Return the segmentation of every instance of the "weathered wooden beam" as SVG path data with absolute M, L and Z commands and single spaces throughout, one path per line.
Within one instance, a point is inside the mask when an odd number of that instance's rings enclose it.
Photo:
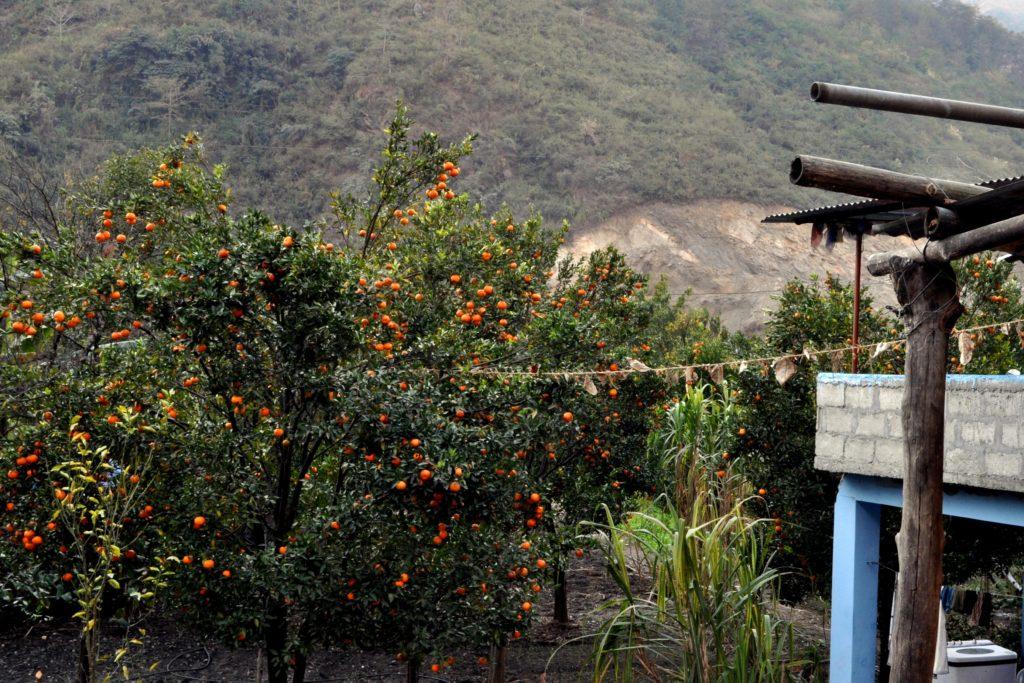
M 1007 107 L 858 87 L 821 82 L 817 82 L 811 85 L 811 97 L 815 102 L 949 119 L 1024 129 L 1024 109 Z
M 973 227 L 961 221 L 958 214 L 953 210 L 943 207 L 929 207 L 924 217 L 924 232 L 930 239 L 942 239 L 949 236 L 965 232 Z
M 791 163 L 790 179 L 793 184 L 872 198 L 923 202 L 929 205 L 952 202 L 985 193 L 990 189 L 972 184 L 901 173 L 853 163 L 806 155 L 800 155 Z
M 867 270 L 875 276 L 897 273 L 916 265 L 948 263 L 953 260 L 976 253 L 988 250 L 1006 251 L 1012 253 L 1019 251 L 1020 244 L 1024 239 L 1024 216 L 1018 216 L 1002 221 L 913 247 L 897 251 L 879 253 L 868 257 Z
M 902 417 L 904 439 L 902 520 L 898 539 L 899 571 L 893 627 L 891 683 L 924 683 L 931 682 L 937 633 L 943 545 L 942 502 L 946 359 L 949 336 L 962 311 L 958 296 L 956 277 L 949 263 L 937 264 L 916 264 L 893 278 L 908 335 Z
M 1024 180 L 1016 180 L 986 192 L 945 207 L 936 207 L 929 211 L 926 224 L 926 234 L 933 239 L 937 239 L 1010 218 L 1024 213 Z
M 871 235 L 904 236 L 908 236 L 914 239 L 922 237 L 926 235 L 926 214 L 924 208 L 916 213 L 908 216 L 887 222 L 874 224 L 871 229 Z

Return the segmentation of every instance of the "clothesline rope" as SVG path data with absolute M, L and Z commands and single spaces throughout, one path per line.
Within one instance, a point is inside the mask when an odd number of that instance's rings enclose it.
M 471 374 L 506 377 L 528 376 L 532 377 L 587 378 L 618 377 L 624 375 L 653 373 L 658 374 L 693 372 L 699 370 L 707 370 L 738 366 L 742 368 L 751 365 L 772 365 L 787 360 L 792 361 L 802 358 L 812 359 L 821 356 L 868 350 L 878 350 L 881 346 L 883 351 L 894 345 L 906 343 L 907 337 L 868 344 L 851 345 L 821 350 L 806 349 L 802 352 L 777 356 L 728 360 L 715 363 L 706 363 L 668 366 L 651 368 L 638 361 L 629 359 L 629 367 L 613 370 L 564 370 L 560 371 L 548 370 L 531 371 L 527 370 L 507 370 L 480 368 L 472 370 Z M 952 334 L 961 335 L 993 328 L 1006 328 L 1024 323 L 1024 318 L 996 322 L 965 328 L 954 328 Z

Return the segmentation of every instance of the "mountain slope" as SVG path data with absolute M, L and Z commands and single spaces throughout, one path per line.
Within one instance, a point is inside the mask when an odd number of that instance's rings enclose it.
M 326 212 L 328 190 L 358 188 L 374 160 L 382 128 L 398 98 L 408 103 L 421 124 L 452 136 L 476 132 L 478 154 L 465 165 L 464 184 L 490 205 L 534 206 L 550 220 L 571 219 L 581 232 L 637 207 L 728 199 L 760 204 L 802 205 L 820 201 L 824 196 L 790 187 L 785 170 L 794 153 L 806 152 L 964 180 L 1015 174 L 1024 168 L 1024 135 L 997 129 L 815 105 L 806 98 L 810 82 L 819 79 L 1024 105 L 1024 39 L 954 0 L 749 0 L 251 0 L 208 0 L 202 3 L 134 3 L 127 0 L 16 0 L 0 5 L 0 136 L 61 174 L 78 174 L 114 151 L 161 142 L 192 129 L 202 132 L 213 160 L 227 162 L 241 203 L 256 203 L 286 221 L 313 218 Z M 684 221 L 665 225 L 684 245 L 693 227 Z

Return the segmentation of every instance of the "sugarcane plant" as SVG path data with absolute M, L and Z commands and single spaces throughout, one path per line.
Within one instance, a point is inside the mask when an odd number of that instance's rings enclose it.
M 807 662 L 793 658 L 796 648 L 791 625 L 775 615 L 773 595 L 780 573 L 768 567 L 770 547 L 766 540 L 765 522 L 751 515 L 746 507 L 753 494 L 752 486 L 731 466 L 726 449 L 735 430 L 737 410 L 727 389 L 698 386 L 688 388 L 684 397 L 666 409 L 661 429 L 650 435 L 651 457 L 660 458 L 670 476 L 665 492 L 620 522 L 611 517 L 601 529 L 609 571 L 622 593 L 603 605 L 613 613 L 598 628 L 593 651 L 593 680 L 633 681 L 636 677 L 658 681 L 691 681 L 698 682 L 780 681 L 800 679 Z

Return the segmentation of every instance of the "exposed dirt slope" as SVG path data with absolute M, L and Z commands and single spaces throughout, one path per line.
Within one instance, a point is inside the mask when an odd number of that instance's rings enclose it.
M 578 255 L 613 244 L 629 257 L 630 262 L 656 279 L 665 276 L 673 293 L 679 294 L 692 289 L 689 301 L 720 313 L 730 329 L 749 330 L 758 328 L 765 320 L 764 311 L 773 305 L 772 299 L 790 278 L 832 272 L 847 280 L 852 279 L 854 252 L 853 242 L 838 244 L 832 252 L 810 249 L 808 226 L 764 225 L 759 221 L 767 215 L 789 210 L 780 206 L 765 206 L 729 200 L 708 200 L 682 204 L 658 203 L 623 212 L 597 224 L 572 228 L 566 241 L 566 249 Z M 894 300 L 888 280 L 869 276 L 865 270 L 864 283 L 879 304 L 892 304 Z M 866 238 L 865 254 L 895 247 L 894 241 L 887 238 Z

